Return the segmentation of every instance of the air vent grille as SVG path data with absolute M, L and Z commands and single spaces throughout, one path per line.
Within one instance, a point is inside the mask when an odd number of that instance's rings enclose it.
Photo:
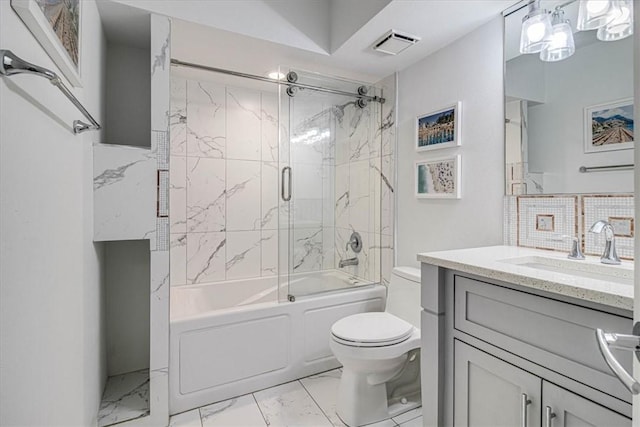
M 401 34 L 394 30 L 390 30 L 374 44 L 373 49 L 379 52 L 392 55 L 396 55 L 419 41 L 419 37 L 406 34 Z

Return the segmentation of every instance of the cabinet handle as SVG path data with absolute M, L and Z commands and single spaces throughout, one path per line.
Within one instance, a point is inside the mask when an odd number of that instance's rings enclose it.
M 550 406 L 546 406 L 545 415 L 546 413 L 545 419 L 546 417 L 546 426 L 544 427 L 552 427 L 552 419 L 556 417 L 556 416 L 555 412 L 554 414 L 551 407 Z
M 287 166 L 282 169 L 281 174 L 281 196 L 284 201 L 290 201 L 291 199 L 292 176 L 291 171 L 291 167 Z M 285 174 L 289 175 L 288 176 L 288 182 L 287 191 L 285 194 Z
M 521 426 L 523 427 L 527 427 L 528 423 L 528 407 L 532 402 L 528 397 L 526 393 L 522 393 L 522 398 L 521 402 L 522 408 L 522 417 Z
M 640 348 L 640 337 L 633 335 L 625 335 L 605 332 L 599 328 L 595 331 L 600 351 L 606 362 L 609 367 L 629 391 L 634 395 L 640 394 L 640 385 L 622 366 L 612 353 L 610 347 L 621 349 L 635 351 L 637 355 Z

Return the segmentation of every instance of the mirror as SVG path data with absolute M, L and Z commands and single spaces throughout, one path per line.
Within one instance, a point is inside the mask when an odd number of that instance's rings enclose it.
M 519 54 L 522 19 L 528 12 L 527 2 L 521 2 L 516 10 L 505 15 L 505 138 L 506 194 L 627 193 L 633 192 L 633 36 L 617 41 L 601 41 L 596 38 L 596 31 L 576 31 L 579 3 L 575 1 L 562 7 L 573 31 L 576 49 L 572 57 L 556 62 L 543 62 L 538 54 Z M 541 0 L 541 7 L 552 11 L 563 2 Z

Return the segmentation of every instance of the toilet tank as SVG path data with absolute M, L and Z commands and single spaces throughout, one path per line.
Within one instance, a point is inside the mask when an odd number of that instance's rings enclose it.
M 388 287 L 386 308 L 386 312 L 394 315 L 412 324 L 417 328 L 420 328 L 420 314 L 421 310 L 420 295 L 420 269 L 412 267 L 395 267 L 392 272 L 391 280 Z

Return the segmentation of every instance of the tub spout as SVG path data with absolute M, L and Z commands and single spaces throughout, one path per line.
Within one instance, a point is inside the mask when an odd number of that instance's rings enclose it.
M 355 256 L 354 258 L 351 258 L 339 261 L 339 268 L 342 268 L 348 266 L 353 266 L 358 265 L 358 260 Z

